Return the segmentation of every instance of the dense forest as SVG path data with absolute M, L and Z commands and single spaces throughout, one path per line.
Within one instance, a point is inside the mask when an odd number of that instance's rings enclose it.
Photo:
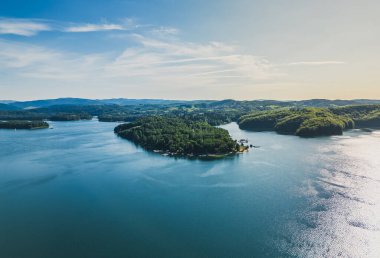
M 0 129 L 38 129 L 49 128 L 49 124 L 47 122 L 41 121 L 34 121 L 18 120 L 15 120 L 11 121 L 0 121 Z
M 380 127 L 380 105 L 356 105 L 352 106 L 348 106 L 329 108 L 282 108 L 266 111 L 252 112 L 239 118 L 239 127 L 242 129 L 258 131 L 273 130 L 279 133 L 296 135 L 304 137 L 308 137 L 332 135 L 338 135 L 342 134 L 344 130 L 348 129 L 370 127 Z
M 380 128 L 380 105 L 359 105 L 351 106 L 353 105 L 349 106 L 346 106 L 334 108 L 330 109 L 332 113 L 339 115 L 343 115 L 352 118 L 355 123 L 355 127 L 358 128 L 372 127 L 373 128 Z
M 150 117 L 142 118 L 134 122 L 120 125 L 115 128 L 115 133 L 121 137 L 129 140 L 139 145 L 148 150 L 170 154 L 176 156 L 198 156 L 202 155 L 207 156 L 232 154 L 246 149 L 231 138 L 227 130 L 214 127 L 205 122 L 188 120 L 174 117 L 163 117 L 156 116 Z
M 74 114 L 68 113 L 58 113 L 54 115 L 48 116 L 47 119 L 51 121 L 70 121 L 87 120 L 91 120 L 92 118 L 92 116 L 90 114 L 81 112 L 79 113 Z
M 353 128 L 380 127 L 380 101 L 372 100 L 332 100 L 318 99 L 299 101 L 284 101 L 266 100 L 238 101 L 230 99 L 218 101 L 205 100 L 189 101 L 154 100 L 139 100 L 117 99 L 103 100 L 69 99 L 46 100 L 23 102 L 13 102 L 0 105 L 0 121 L 24 120 L 39 121 L 43 120 L 60 121 L 70 121 L 95 118 L 102 122 L 134 122 L 146 117 L 158 116 L 165 117 L 176 117 L 188 121 L 204 123 L 215 126 L 237 121 L 242 129 L 259 131 L 266 130 L 273 130 L 279 133 L 308 137 L 312 136 L 333 135 L 340 135 L 344 130 Z
M 243 129 L 259 131 L 268 130 L 273 130 L 282 134 L 290 134 L 305 137 L 336 135 L 341 135 L 345 129 L 350 129 L 354 128 L 354 121 L 347 116 L 343 115 L 333 114 L 330 110 L 322 108 L 310 108 L 298 109 L 292 108 L 294 109 L 280 109 L 269 111 L 256 112 L 242 116 L 239 120 L 239 127 Z
M 236 121 L 242 116 L 252 112 L 270 110 L 281 108 L 294 108 L 317 107 L 333 108 L 347 105 L 370 104 L 380 104 L 380 101 L 372 100 L 334 100 L 318 99 L 298 101 L 254 100 L 250 101 L 240 101 L 229 99 L 219 101 L 205 100 L 188 101 L 162 100 L 113 99 L 99 100 L 80 99 L 70 98 L 65 98 L 61 99 L 43 100 L 17 102 L 8 102 L 0 105 L 0 120 L 39 120 L 43 119 L 48 120 L 77 120 L 79 114 L 79 119 L 89 119 L 89 116 L 97 116 L 99 121 L 108 122 L 122 121 L 129 122 L 148 116 L 176 116 L 199 121 L 205 121 L 212 125 L 218 125 Z
M 73 112 L 67 113 L 69 112 L 53 112 L 49 110 L 48 112 L 39 110 L 0 110 L 0 120 L 7 121 L 17 120 L 36 121 L 46 120 L 55 121 L 67 121 L 86 120 L 90 120 L 93 116 L 87 113 L 82 111 Z

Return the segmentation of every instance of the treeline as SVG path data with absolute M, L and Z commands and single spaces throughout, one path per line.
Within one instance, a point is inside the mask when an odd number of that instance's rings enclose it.
M 14 120 L 12 121 L 0 121 L 0 129 L 38 129 L 49 128 L 49 124 L 47 122 L 41 121 L 36 121 Z
M 48 120 L 53 121 L 68 121 L 83 120 L 87 120 L 92 119 L 93 116 L 89 114 L 84 112 L 68 113 L 64 113 L 58 112 L 60 113 L 50 112 L 36 112 L 36 110 L 31 111 L 27 110 L 22 110 L 24 111 L 0 111 L 0 120 L 7 121 L 17 120 L 34 121 Z
M 231 138 L 227 130 L 214 127 L 205 122 L 187 120 L 182 118 L 153 116 L 142 118 L 134 122 L 120 125 L 115 128 L 115 133 L 121 137 L 129 140 L 139 145 L 148 150 L 162 152 L 177 156 L 182 155 L 196 156 L 201 155 L 224 155 L 237 152 L 241 148 L 239 144 Z
M 53 121 L 70 121 L 87 120 L 91 120 L 92 118 L 92 116 L 90 114 L 84 113 L 69 114 L 65 113 L 57 113 L 59 114 L 52 115 L 47 118 L 48 120 Z
M 176 102 L 164 102 L 157 104 L 117 105 L 113 104 L 103 105 L 57 105 L 25 110 L 0 110 L 0 120 L 30 120 L 39 121 L 43 120 L 62 121 L 68 121 L 90 119 L 96 115 L 101 122 L 133 122 L 145 117 L 155 116 L 176 117 L 186 120 L 208 123 L 213 126 L 234 122 L 238 122 L 241 129 L 256 130 L 274 130 L 283 134 L 292 134 L 302 136 L 312 136 L 341 134 L 344 129 L 370 127 L 380 127 L 380 105 L 355 105 L 336 107 L 350 103 L 367 103 L 369 100 L 358 100 L 352 101 L 315 99 L 311 100 L 286 102 L 269 100 L 259 101 L 239 101 L 233 100 L 211 101 Z M 315 105 L 324 108 L 309 107 Z

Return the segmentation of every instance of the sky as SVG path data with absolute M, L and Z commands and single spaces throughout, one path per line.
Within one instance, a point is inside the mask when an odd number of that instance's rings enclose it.
M 0 13 L 0 99 L 24 100 L 67 97 L 98 98 L 229 99 L 249 100 L 262 99 L 294 100 L 316 98 L 339 99 L 355 99 L 359 98 L 380 99 L 380 1 L 374 0 L 259 0 L 93 0 L 1 0 Z

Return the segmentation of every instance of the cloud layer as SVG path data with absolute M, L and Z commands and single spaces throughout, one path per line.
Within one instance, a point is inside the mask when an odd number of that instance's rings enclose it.
M 57 50 L 25 43 L 17 43 L 13 41 L 0 40 L 0 68 L 9 80 L 8 83 L 21 84 L 25 82 L 51 86 L 64 84 L 76 90 L 88 85 L 99 91 L 108 89 L 119 92 L 132 92 L 137 96 L 142 96 L 149 90 L 149 94 L 161 94 L 165 96 L 168 92 L 180 94 L 184 91 L 200 92 L 205 87 L 216 95 L 221 91 L 230 90 L 234 87 L 252 85 L 256 82 L 261 82 L 269 80 L 280 75 L 270 63 L 269 61 L 263 58 L 241 53 L 239 47 L 219 42 L 198 43 L 183 41 L 176 37 L 163 39 L 151 31 L 145 35 L 134 33 L 127 33 L 123 39 L 112 38 L 112 40 L 126 40 L 128 46 L 119 52 L 111 52 L 84 54 Z
M 346 64 L 342 61 L 313 61 L 291 62 L 284 65 L 273 63 L 266 58 L 248 53 L 236 45 L 216 41 L 204 42 L 194 42 L 182 40 L 178 29 L 170 27 L 137 24 L 134 20 L 126 19 L 118 23 L 110 23 L 106 21 L 96 24 L 63 23 L 55 21 L 15 19 L 1 18 L 0 23 L 0 34 L 10 34 L 22 36 L 34 36 L 43 31 L 52 31 L 75 34 L 101 31 L 108 34 L 101 39 L 119 46 L 108 51 L 78 52 L 52 48 L 22 40 L 0 40 L 0 88 L 18 85 L 28 94 L 27 89 L 37 89 L 41 91 L 74 92 L 71 96 L 85 95 L 85 91 L 93 91 L 102 96 L 119 96 L 148 97 L 202 98 L 206 87 L 208 98 L 223 98 L 227 96 L 236 96 L 237 91 L 243 99 L 246 93 L 265 91 L 279 91 L 279 85 L 295 85 L 287 79 L 286 67 L 337 65 Z
M 342 61 L 302 61 L 300 62 L 292 62 L 288 64 L 291 65 L 301 65 L 312 66 L 329 65 L 341 65 L 346 63 Z
M 51 30 L 51 27 L 47 24 L 46 23 L 33 20 L 19 19 L 9 19 L 1 18 L 0 21 L 0 34 L 11 34 L 25 36 L 32 36 L 42 31 L 47 31 Z

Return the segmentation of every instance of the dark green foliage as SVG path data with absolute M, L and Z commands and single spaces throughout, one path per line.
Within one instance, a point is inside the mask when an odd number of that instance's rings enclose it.
M 86 120 L 91 120 L 92 118 L 92 116 L 86 113 L 78 113 L 74 114 L 66 113 L 59 113 L 48 117 L 49 120 L 54 121 L 69 121 Z
M 278 120 L 274 127 L 275 131 L 282 134 L 294 134 L 300 127 L 308 117 L 307 115 L 299 114 L 294 114 L 282 118 Z
M 38 121 L 42 120 L 61 121 L 86 120 L 92 119 L 92 115 L 80 110 L 76 110 L 76 112 L 56 112 L 52 110 L 41 109 L 35 109 L 31 110 L 3 111 L 0 110 L 0 120 L 6 120 L 4 121 L 15 120 L 34 120 Z
M 196 109 L 198 110 L 188 112 L 184 112 L 177 114 L 172 114 L 185 119 L 195 121 L 201 121 L 206 122 L 211 125 L 215 126 L 229 123 L 237 120 L 241 114 L 239 111 L 235 110 L 204 110 Z
M 378 101 L 360 100 L 328 100 L 320 99 L 300 101 L 291 101 L 287 102 L 270 100 L 238 101 L 234 100 L 210 101 L 205 100 L 193 101 L 136 100 L 127 100 L 121 99 L 92 101 L 80 99 L 60 99 L 37 102 L 17 102 L 14 107 L 20 106 L 17 108 L 37 106 L 41 106 L 41 108 L 22 110 L 13 110 L 9 104 L 1 107 L 8 110 L 0 110 L 0 120 L 44 120 L 65 121 L 85 119 L 89 119 L 93 116 L 98 116 L 99 121 L 110 122 L 121 121 L 132 122 L 145 117 L 154 116 L 176 117 L 188 120 L 202 122 L 215 126 L 231 122 L 238 121 L 240 128 L 255 131 L 273 130 L 282 134 L 295 134 L 304 122 L 314 118 L 331 118 L 334 125 L 344 121 L 343 130 L 353 128 L 380 127 L 380 105 L 356 105 L 337 107 L 341 105 L 368 103 L 378 103 Z M 109 103 L 128 103 L 128 105 L 104 104 Z M 326 108 L 306 108 L 309 106 L 320 106 Z M 332 130 L 333 134 L 337 132 Z
M 260 131 L 273 130 L 275 127 L 278 121 L 287 116 L 290 115 L 289 110 L 277 109 L 276 110 L 264 111 L 259 111 L 251 113 L 247 115 L 242 116 L 239 120 L 239 128 L 244 129 L 256 131 Z
M 380 128 L 380 105 L 355 105 L 353 106 L 348 106 L 336 108 L 331 109 L 331 112 L 336 113 L 334 114 L 344 115 L 352 118 L 354 120 L 356 128 L 371 127 Z
M 3 129 L 37 129 L 48 128 L 49 126 L 50 125 L 46 122 L 42 121 L 35 121 L 17 120 L 14 120 L 10 121 L 0 121 L 0 128 Z
M 205 122 L 187 120 L 173 117 L 163 117 L 155 116 L 143 118 L 131 123 L 119 125 L 115 129 L 115 133 L 122 137 L 132 141 L 146 149 L 151 151 L 155 150 L 176 155 L 200 155 L 227 154 L 237 152 L 239 147 L 236 141 L 232 140 L 227 130 L 213 127 Z
M 131 115 L 125 114 L 121 115 L 113 114 L 103 114 L 105 115 L 100 115 L 98 116 L 98 120 L 101 122 L 130 122 L 134 121 L 142 116 L 135 115 Z
M 335 135 L 340 135 L 342 134 L 344 129 L 345 129 L 345 125 L 343 121 L 339 121 L 333 118 L 329 117 L 316 117 L 309 119 L 305 120 L 297 130 L 296 133 L 297 136 L 306 137 L 326 136 Z
M 334 114 L 327 109 L 319 108 L 305 108 L 301 109 L 294 108 L 290 109 L 279 109 L 267 111 L 256 112 L 243 116 L 239 120 L 239 124 L 240 128 L 250 130 L 273 130 L 282 134 L 289 134 L 308 137 L 327 135 L 341 135 L 344 129 L 350 129 L 354 127 L 354 123 L 353 120 L 346 116 Z
M 376 128 L 380 128 L 380 112 L 372 112 L 367 115 L 362 117 L 361 118 L 356 120 L 356 122 L 355 122 L 358 128 L 369 127 Z
M 46 119 L 46 116 L 28 111 L 24 110 L 16 111 L 9 111 L 11 110 L 4 111 L 0 110 L 0 120 L 8 121 L 11 120 L 36 120 L 40 121 L 41 120 Z

